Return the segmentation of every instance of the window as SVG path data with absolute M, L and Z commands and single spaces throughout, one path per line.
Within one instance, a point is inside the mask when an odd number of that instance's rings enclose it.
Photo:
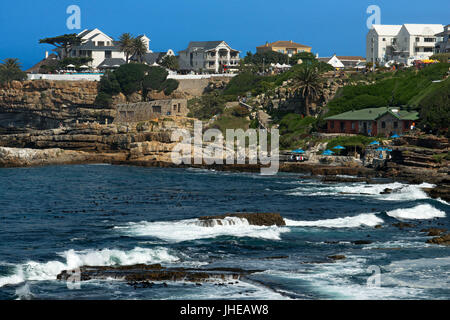
M 425 37 L 424 42 L 436 42 L 436 39 L 434 38 L 426 38 Z
M 340 128 L 341 132 L 344 132 L 345 130 L 345 122 L 340 122 Z
M 420 42 L 420 37 L 416 37 L 416 42 Z
M 386 122 L 384 121 L 382 121 L 381 126 L 384 130 L 386 127 Z
M 153 113 L 161 113 L 162 111 L 162 110 L 161 106 L 152 106 L 152 109 Z
M 424 52 L 433 52 L 434 50 L 434 48 L 432 47 L 425 47 L 424 50 Z
M 354 130 L 355 130 L 356 124 L 355 126 L 355 122 L 352 122 L 351 125 L 351 129 Z
M 181 111 L 181 105 L 179 102 L 178 107 L 178 113 L 182 112 Z
M 383 38 L 382 41 L 386 41 L 386 38 Z
M 330 128 L 333 129 L 334 129 L 335 125 L 334 121 L 331 121 L 330 124 Z
M 96 44 L 99 46 L 105 46 L 105 42 L 104 41 L 100 41 Z
M 394 123 L 394 129 L 397 129 L 398 127 L 398 123 L 396 120 Z
M 105 58 L 108 59 L 112 58 L 112 52 L 110 51 L 105 51 Z

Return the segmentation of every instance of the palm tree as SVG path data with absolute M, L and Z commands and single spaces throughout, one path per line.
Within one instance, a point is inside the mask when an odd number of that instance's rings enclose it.
M 138 61 L 138 62 L 142 63 L 143 59 L 143 57 L 147 52 L 147 47 L 143 40 L 140 38 L 135 38 L 133 41 L 133 53 Z
M 294 76 L 295 86 L 296 89 L 303 99 L 305 104 L 306 116 L 311 116 L 310 107 L 310 102 L 320 96 L 323 90 L 322 87 L 322 82 L 323 80 L 319 72 L 316 67 L 310 66 L 305 66 L 298 71 Z
M 21 70 L 21 66 L 18 59 L 16 58 L 6 58 L 0 66 L 0 82 L 6 82 L 8 83 L 14 80 L 21 81 L 25 79 L 26 79 L 26 74 L 25 72 Z
M 125 33 L 123 34 L 122 34 L 119 40 L 119 46 L 121 50 L 125 53 L 126 57 L 126 63 L 129 63 L 129 59 L 132 54 L 133 54 L 134 50 L 134 39 L 130 33 Z

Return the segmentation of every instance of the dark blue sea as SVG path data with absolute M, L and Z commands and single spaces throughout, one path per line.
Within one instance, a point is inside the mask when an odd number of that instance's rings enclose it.
M 327 184 L 298 174 L 281 174 L 270 176 L 246 173 L 232 173 L 195 169 L 167 169 L 101 165 L 79 165 L 0 169 L 0 300 L 27 299 L 379 299 L 450 299 L 450 247 L 427 244 L 428 235 L 420 230 L 431 226 L 450 229 L 450 205 L 443 201 L 431 199 L 420 189 L 431 185 L 410 185 L 397 182 Z M 194 268 L 233 267 L 260 271 L 233 283 L 214 281 L 199 286 L 194 283 L 180 282 L 157 283 L 151 288 L 135 288 L 119 280 L 87 281 L 75 286 L 55 278 L 61 271 L 86 266 L 134 265 L 143 263 Z M 278 212 L 286 219 L 287 227 L 250 226 L 246 220 L 229 218 L 212 227 L 205 227 L 198 223 L 197 217 L 231 212 Z M 415 227 L 400 229 L 392 224 L 406 221 Z M 333 261 L 327 257 L 343 254 L 347 259 Z M 385 195 L 379 193 L 386 188 L 394 189 L 394 193 Z M 358 240 L 367 240 L 366 244 L 353 244 Z

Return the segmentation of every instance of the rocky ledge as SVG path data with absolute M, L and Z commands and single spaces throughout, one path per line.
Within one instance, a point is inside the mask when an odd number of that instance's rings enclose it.
M 199 220 L 205 223 L 205 226 L 211 226 L 216 224 L 216 223 L 220 225 L 222 220 L 228 217 L 235 217 L 247 220 L 250 225 L 263 226 L 284 226 L 287 224 L 279 213 L 229 213 L 224 215 L 210 216 L 200 217 Z
M 259 272 L 261 270 L 246 270 L 230 268 L 195 269 L 187 268 L 168 268 L 158 264 L 147 265 L 145 264 L 139 264 L 128 266 L 84 266 L 78 269 L 72 270 L 63 270 L 57 277 L 58 280 L 67 281 L 74 281 L 105 280 L 112 279 L 126 281 L 130 284 L 158 281 L 183 281 L 199 283 L 200 282 L 238 280 L 245 276 L 255 272 Z

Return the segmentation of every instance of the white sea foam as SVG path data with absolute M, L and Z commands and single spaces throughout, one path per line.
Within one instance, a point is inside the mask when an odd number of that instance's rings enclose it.
M 410 208 L 406 208 L 398 209 L 387 212 L 387 215 L 397 219 L 425 219 L 442 218 L 446 216 L 445 212 L 437 209 L 429 204 L 423 204 Z
M 394 183 L 382 184 L 348 183 L 350 184 L 313 184 L 302 184 L 301 186 L 289 191 L 289 195 L 306 196 L 326 196 L 330 195 L 337 196 L 341 195 L 346 196 L 352 195 L 357 196 L 369 196 L 374 197 L 380 200 L 394 201 L 415 200 L 419 200 L 428 199 L 429 197 L 423 190 L 422 188 L 431 188 L 435 186 L 427 183 L 416 185 L 403 184 L 395 181 Z M 389 194 L 381 194 L 386 189 L 394 190 Z
M 63 261 L 51 261 L 44 263 L 32 261 L 22 264 L 16 265 L 14 274 L 0 278 L 0 287 L 7 285 L 12 285 L 21 283 L 27 281 L 36 281 L 55 280 L 57 275 L 64 270 L 71 270 L 83 266 L 101 266 L 124 265 L 130 265 L 144 263 L 175 262 L 179 259 L 170 253 L 164 248 L 160 248 L 150 249 L 138 247 L 132 250 L 128 251 L 106 249 L 97 251 L 95 250 L 87 250 L 79 251 L 69 250 L 59 254 L 63 259 Z
M 270 270 L 263 272 L 270 276 L 288 279 L 292 282 L 298 281 L 298 285 L 305 287 L 305 291 L 311 291 L 325 299 L 369 300 L 396 299 L 408 299 L 423 298 L 425 295 L 424 290 L 420 288 L 402 287 L 398 286 L 388 287 L 384 281 L 384 273 L 381 274 L 381 287 L 367 287 L 367 280 L 373 275 L 372 271 L 368 270 L 367 259 L 363 257 L 355 257 L 347 256 L 347 260 L 336 263 L 315 264 L 302 270 L 287 272 L 275 270 Z
M 116 227 L 116 229 L 135 236 L 144 236 L 155 237 L 166 241 L 173 242 L 191 241 L 192 240 L 213 238 L 221 236 L 246 237 L 276 240 L 280 240 L 281 233 L 290 231 L 288 228 L 282 228 L 275 226 L 258 226 L 250 225 L 248 220 L 234 217 L 228 217 L 224 219 L 219 219 L 209 222 L 202 221 L 195 219 L 167 222 L 148 222 L 144 221 L 139 223 L 130 223 L 126 226 Z
M 371 227 L 381 224 L 385 221 L 378 217 L 374 214 L 360 214 L 360 215 L 348 217 L 340 218 L 328 219 L 313 221 L 296 221 L 288 219 L 285 219 L 287 226 L 308 227 L 338 228 L 353 228 L 366 226 Z
M 449 275 L 450 271 L 450 257 L 443 257 L 439 258 L 432 258 L 412 259 L 396 261 L 383 268 L 386 273 L 382 279 L 384 285 L 388 285 L 422 289 L 446 289 L 450 288 L 450 279 Z

